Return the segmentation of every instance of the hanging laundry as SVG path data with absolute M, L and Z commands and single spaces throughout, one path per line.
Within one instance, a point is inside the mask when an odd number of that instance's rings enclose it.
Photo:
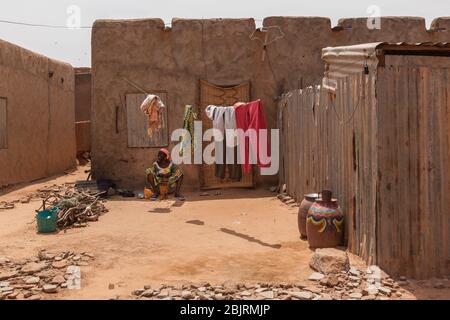
M 235 107 L 225 107 L 221 106 L 209 105 L 205 110 L 207 117 L 212 120 L 213 124 L 213 128 L 216 129 L 223 134 L 225 133 L 225 130 L 236 130 L 236 126 Z M 228 146 L 232 147 L 236 145 L 232 141 L 231 140 L 228 145 Z
M 256 159 L 259 167 L 270 167 L 270 162 L 266 163 L 262 162 L 260 155 L 270 157 L 270 152 L 269 135 L 267 132 L 267 144 L 265 143 L 260 146 L 261 135 L 260 130 L 267 129 L 266 120 L 261 100 L 257 100 L 252 102 L 246 103 L 239 102 L 234 105 L 235 109 L 236 123 L 237 128 L 241 129 L 245 132 L 249 129 L 255 130 L 255 140 L 251 141 L 248 135 L 240 137 L 239 146 L 241 151 L 242 161 L 244 164 L 244 172 L 245 174 L 249 173 L 251 169 L 250 158 L 251 155 Z
M 187 130 L 190 135 L 191 139 L 189 141 L 188 133 L 183 136 L 181 141 L 180 156 L 184 155 L 190 143 L 191 153 L 193 155 L 195 151 L 199 146 L 199 141 L 195 138 L 194 129 L 194 121 L 198 120 L 198 116 L 191 105 L 186 105 L 185 110 L 183 121 L 183 129 Z
M 213 129 L 216 129 L 216 132 L 214 133 L 215 147 L 215 159 L 216 163 L 223 163 L 223 155 L 221 151 L 223 149 L 224 133 L 224 119 L 223 115 L 226 107 L 212 105 L 208 105 L 205 110 L 206 116 L 212 121 L 213 125 Z
M 164 127 L 164 123 L 163 110 L 162 110 L 165 106 L 161 100 L 159 96 L 149 94 L 143 102 L 140 107 L 141 110 L 148 118 L 147 132 L 150 139 L 153 135 L 154 128 L 159 133 L 162 127 Z
M 214 129 L 218 130 L 221 134 L 221 136 L 215 136 L 215 152 L 216 156 L 215 173 L 216 177 L 223 179 L 226 177 L 226 171 L 228 170 L 229 179 L 236 181 L 240 180 L 242 176 L 242 169 L 240 164 L 238 164 L 237 157 L 237 141 L 234 133 L 236 126 L 235 107 L 227 107 L 210 105 L 205 110 L 207 117 L 212 120 Z

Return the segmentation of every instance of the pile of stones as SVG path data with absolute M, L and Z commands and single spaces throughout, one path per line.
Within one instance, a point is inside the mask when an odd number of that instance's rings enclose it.
M 406 292 L 398 283 L 376 268 L 369 268 L 365 270 L 361 270 L 355 267 L 350 267 L 349 258 L 346 251 L 332 248 L 316 249 L 309 265 L 314 271 L 305 282 L 286 283 L 259 283 L 253 284 L 245 283 L 213 285 L 208 283 L 196 284 L 187 284 L 175 286 L 171 285 L 161 285 L 156 287 L 146 286 L 133 291 L 132 295 L 138 299 L 147 299 L 170 300 L 174 299 L 195 300 L 291 300 L 376 300 L 401 299 Z M 404 278 L 403 285 L 408 282 Z
M 0 257 L 0 300 L 11 299 L 41 300 L 47 295 L 58 293 L 61 290 L 69 288 L 77 284 L 79 277 L 79 271 L 81 266 L 86 266 L 94 259 L 94 255 L 86 252 L 79 254 L 69 251 L 62 252 L 58 254 L 51 253 L 42 249 L 36 258 L 29 259 L 13 260 L 6 257 Z
M 224 283 L 216 286 L 206 282 L 193 284 L 172 285 L 146 286 L 133 291 L 132 295 L 135 299 L 148 300 L 381 300 L 400 299 L 405 292 L 396 282 L 389 278 L 380 279 L 380 283 L 377 285 L 377 279 L 368 274 L 352 267 L 349 272 L 336 275 L 331 274 L 326 276 L 320 273 L 312 273 L 308 280 L 303 283 L 238 283 L 234 284 Z M 375 283 L 369 286 L 368 279 L 374 279 Z

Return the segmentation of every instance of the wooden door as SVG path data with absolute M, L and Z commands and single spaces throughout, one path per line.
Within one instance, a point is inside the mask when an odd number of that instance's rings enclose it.
M 226 87 L 221 87 L 202 80 L 200 82 L 200 118 L 202 122 L 203 132 L 204 132 L 212 127 L 212 122 L 205 114 L 205 109 L 208 105 L 229 106 L 233 105 L 237 102 L 248 102 L 250 99 L 250 83 L 248 82 L 236 86 Z M 203 164 L 200 173 L 200 182 L 202 190 L 203 189 L 231 188 L 236 187 L 244 188 L 254 187 L 253 167 L 250 173 L 245 175 L 242 172 L 242 178 L 239 182 L 232 181 L 227 178 L 223 179 L 217 178 L 215 175 L 215 165 L 209 165 Z M 211 142 L 203 142 L 203 148 L 210 143 Z
M 158 133 L 154 128 L 152 137 L 149 137 L 147 133 L 148 124 L 147 116 L 140 110 L 140 106 L 147 96 L 144 94 L 126 94 L 127 121 L 128 139 L 128 148 L 148 148 L 165 147 L 169 145 L 167 111 L 168 106 L 167 97 L 167 93 L 163 92 L 152 92 L 152 94 L 159 96 L 166 107 L 163 110 L 163 125 L 160 131 Z

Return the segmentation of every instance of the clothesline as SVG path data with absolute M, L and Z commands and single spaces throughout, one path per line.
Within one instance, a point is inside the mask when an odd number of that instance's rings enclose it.
M 247 174 L 251 171 L 250 156 L 250 144 L 252 144 L 253 156 L 256 151 L 256 158 L 258 166 L 261 168 L 270 166 L 270 162 L 266 163 L 262 161 L 261 155 L 270 156 L 270 146 L 268 137 L 266 140 L 267 144 L 260 145 L 261 134 L 261 130 L 267 130 L 266 120 L 261 100 L 257 100 L 247 103 L 236 103 L 235 105 L 226 107 L 210 105 L 205 110 L 206 115 L 213 121 L 213 128 L 222 133 L 222 138 L 225 138 L 225 144 L 228 149 L 233 147 L 236 141 L 240 149 L 242 160 L 244 173 Z M 254 130 L 255 134 L 253 138 L 257 141 L 252 140 L 247 136 L 240 136 L 230 144 L 230 136 L 227 136 L 227 129 L 235 130 L 239 129 L 246 133 L 250 130 Z M 220 154 L 220 142 L 216 143 L 216 161 L 221 159 L 223 164 L 223 155 Z M 222 158 L 218 159 L 217 154 L 218 149 L 219 154 Z M 217 165 L 216 167 L 216 176 L 217 174 Z

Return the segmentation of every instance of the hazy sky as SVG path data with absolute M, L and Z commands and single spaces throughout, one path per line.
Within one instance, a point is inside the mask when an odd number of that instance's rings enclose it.
M 0 20 L 14 21 L 32 24 L 49 25 L 65 27 L 68 21 L 77 21 L 72 19 L 74 11 L 67 12 L 74 5 L 80 8 L 80 18 L 82 26 L 90 26 L 96 19 L 115 18 L 161 18 L 169 24 L 173 17 L 192 18 L 236 18 L 251 17 L 257 19 L 261 19 L 268 16 L 315 16 L 330 17 L 334 26 L 341 17 L 364 17 L 370 15 L 367 11 L 371 5 L 379 6 L 382 16 L 420 16 L 426 18 L 427 27 L 435 17 L 450 15 L 450 0 L 433 0 L 428 1 L 420 0 L 329 0 L 259 0 L 255 1 L 243 0 L 163 0 L 157 1 L 145 0 L 7 0 L 2 0 L 0 14 Z M 0 38 L 54 58 L 69 62 L 75 66 L 90 66 L 90 36 L 91 30 L 87 28 L 77 29 L 38 27 L 8 24 L 0 22 Z

